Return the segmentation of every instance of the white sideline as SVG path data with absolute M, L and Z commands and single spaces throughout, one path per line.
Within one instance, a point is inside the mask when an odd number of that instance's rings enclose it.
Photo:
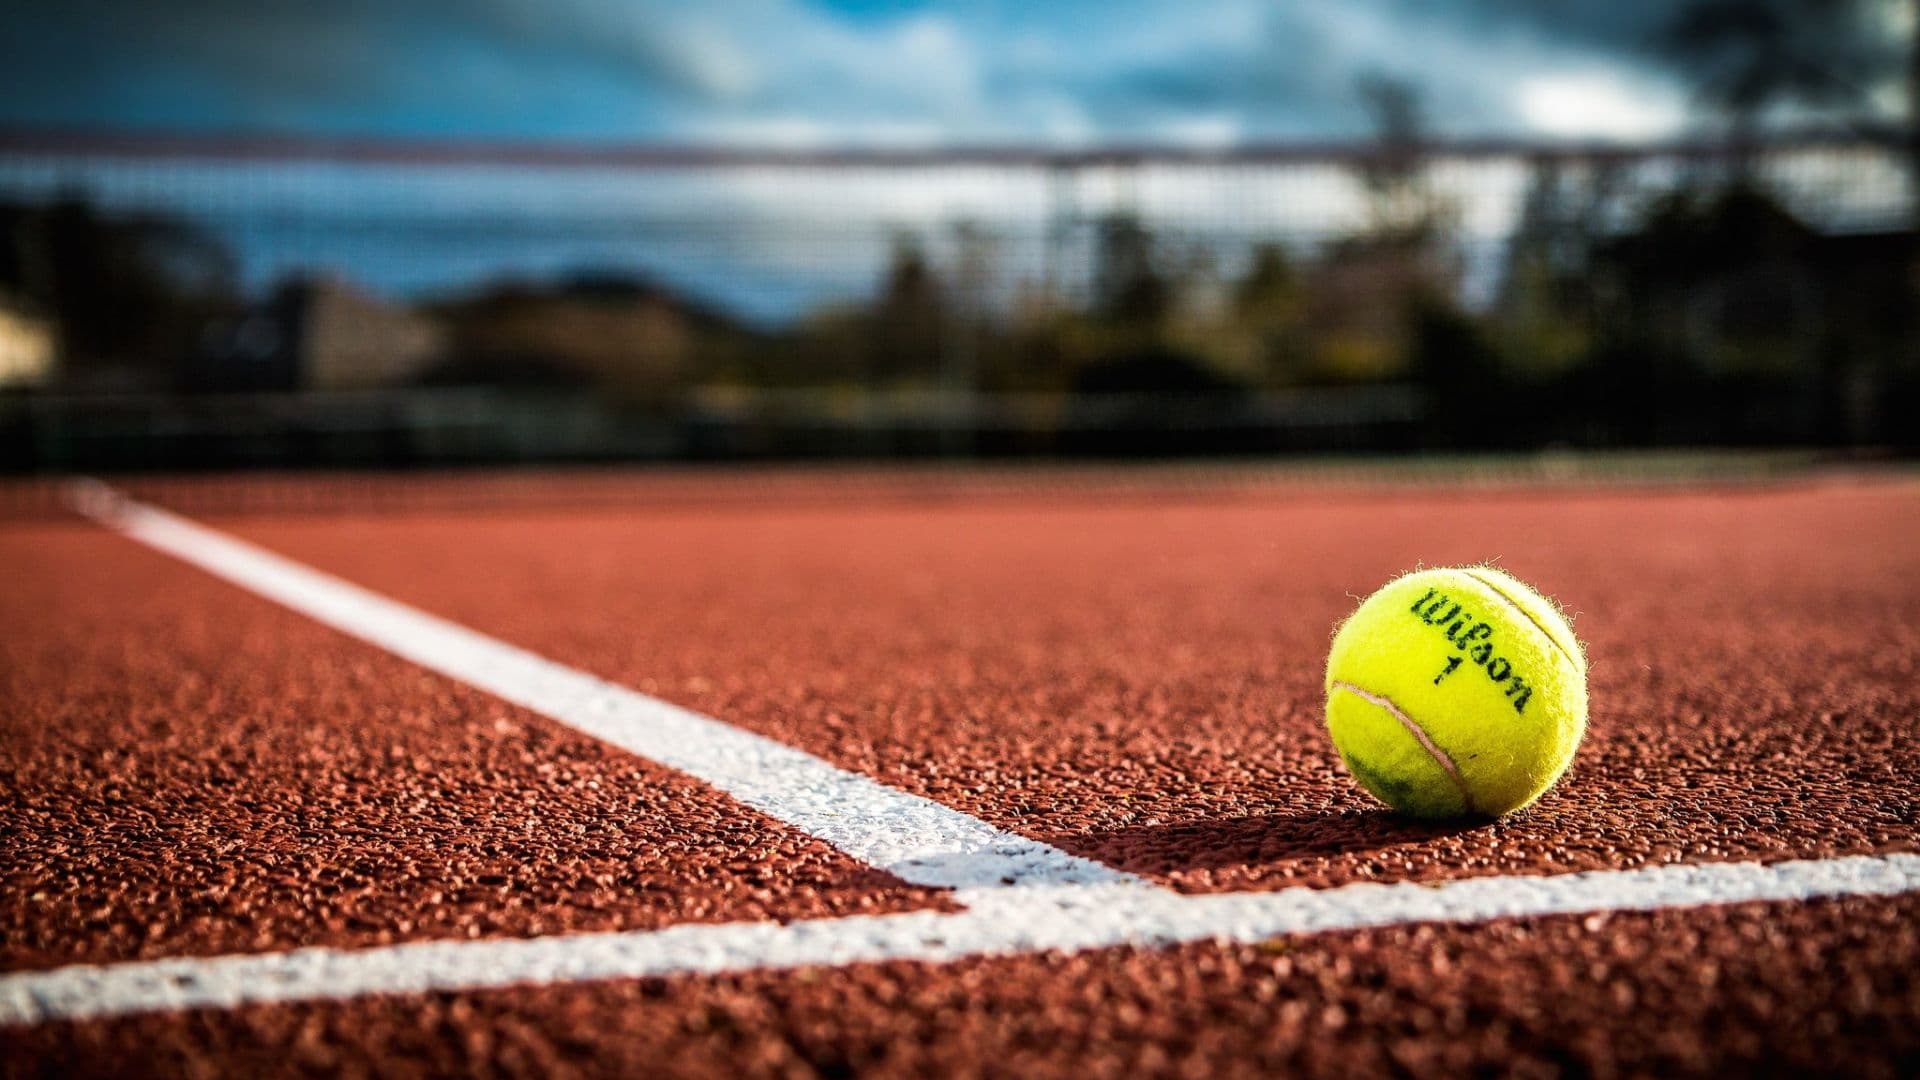
M 714 974 L 881 961 L 948 962 L 968 957 L 1206 941 L 1253 943 L 1276 937 L 1422 922 L 1473 922 L 1500 918 L 1920 892 L 1920 854 L 1893 854 L 1792 862 L 1685 865 L 1536 877 L 1487 878 L 1434 884 L 1359 884 L 1330 889 L 1190 896 L 1126 885 L 1084 885 L 997 890 L 963 914 L 917 913 L 775 923 L 684 925 L 662 930 L 493 941 L 426 942 L 359 950 L 306 949 L 283 953 L 81 966 L 0 976 L 0 1026 L 116 1017 L 165 1010 L 341 1000 L 381 994 L 466 991 L 682 974 Z
M 702 780 L 747 805 L 912 884 L 968 890 L 1069 883 L 1130 882 L 1151 889 L 1137 878 L 1000 829 L 928 799 L 902 792 L 791 747 L 581 672 L 440 618 L 155 507 L 133 502 L 98 481 L 76 481 L 69 498 L 78 511 L 131 538 L 395 655 L 534 711 L 614 745 Z

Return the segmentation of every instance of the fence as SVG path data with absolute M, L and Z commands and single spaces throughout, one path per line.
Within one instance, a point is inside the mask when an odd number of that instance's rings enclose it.
M 1499 397 L 1542 420 L 1505 427 L 1501 444 L 1884 441 L 1912 382 L 1910 294 L 1840 297 L 1840 283 L 1895 281 L 1912 259 L 1912 183 L 1901 146 L 1818 133 L 1743 145 L 1567 146 L 1508 141 L 1391 146 L 1277 146 L 1210 152 L 1160 149 L 792 152 L 8 134 L 0 137 L 1 287 L 14 314 L 49 325 L 49 364 L 8 369 L 38 397 L 0 407 L 12 466 L 139 460 L 128 448 L 192 445 L 158 433 L 187 426 L 210 434 L 182 461 L 298 463 L 301 454 L 468 456 L 591 458 L 659 455 L 1160 452 L 1472 445 L 1498 424 L 1477 397 Z M 368 408 L 409 435 L 358 443 L 280 434 L 362 422 Z M 433 435 L 448 408 L 486 428 L 548 432 L 527 438 Z M 234 437 L 223 407 L 287 423 Z M 124 438 L 96 434 L 135 415 L 167 418 Z

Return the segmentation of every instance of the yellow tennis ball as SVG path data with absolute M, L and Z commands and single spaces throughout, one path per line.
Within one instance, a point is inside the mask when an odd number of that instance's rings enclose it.
M 1335 632 L 1326 674 L 1327 718 L 1331 737 L 1351 772 L 1369 792 L 1401 812 L 1419 818 L 1498 817 L 1530 804 L 1566 771 L 1584 734 L 1587 715 L 1586 661 L 1580 644 L 1556 605 L 1513 577 L 1489 566 L 1422 570 L 1394 579 L 1363 602 Z

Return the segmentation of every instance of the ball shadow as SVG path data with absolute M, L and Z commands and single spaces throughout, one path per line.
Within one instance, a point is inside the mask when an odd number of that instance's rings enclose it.
M 1127 872 L 1151 876 L 1187 871 L 1250 867 L 1306 859 L 1327 859 L 1363 855 L 1391 848 L 1440 840 L 1493 827 L 1494 822 L 1474 819 L 1444 822 L 1416 822 L 1383 809 L 1358 811 L 1303 811 L 1133 827 L 1053 836 L 1045 841 L 1063 850 Z

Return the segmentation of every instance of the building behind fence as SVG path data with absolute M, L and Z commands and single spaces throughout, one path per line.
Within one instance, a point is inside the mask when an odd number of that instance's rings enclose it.
M 1185 454 L 1660 445 L 1911 445 L 1916 392 L 1915 192 L 1904 146 L 1813 134 L 1749 144 L 1576 147 L 1500 142 L 1190 151 L 804 153 L 11 135 L 0 145 L 0 461 L 15 469 L 816 456 Z

